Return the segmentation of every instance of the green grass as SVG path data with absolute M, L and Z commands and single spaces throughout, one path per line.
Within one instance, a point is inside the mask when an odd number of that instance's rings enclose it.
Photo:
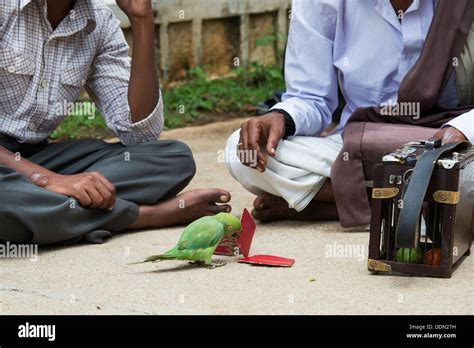
M 242 68 L 235 69 L 233 77 L 212 80 L 208 79 L 204 71 L 200 68 L 193 69 L 189 74 L 189 79 L 184 84 L 169 90 L 164 90 L 165 116 L 165 125 L 169 128 L 181 127 L 205 114 L 215 114 L 226 113 L 247 115 L 255 113 L 255 106 L 260 102 L 268 98 L 276 91 L 284 88 L 284 83 L 280 68 L 274 67 L 265 67 L 254 64 L 250 69 L 246 70 Z
M 252 64 L 249 69 L 236 68 L 231 77 L 210 80 L 204 71 L 200 67 L 192 69 L 189 73 L 186 81 L 172 88 L 165 88 L 163 92 L 165 119 L 165 128 L 170 129 L 185 126 L 197 120 L 216 114 L 238 114 L 244 116 L 255 114 L 255 107 L 258 103 L 267 99 L 276 91 L 284 88 L 284 82 L 280 68 L 275 66 L 263 66 L 256 64 Z M 65 120 L 51 136 L 52 139 L 76 138 L 101 138 L 111 136 L 99 112 L 96 112 L 96 117 L 90 119 L 86 117 L 76 116 L 68 116 Z

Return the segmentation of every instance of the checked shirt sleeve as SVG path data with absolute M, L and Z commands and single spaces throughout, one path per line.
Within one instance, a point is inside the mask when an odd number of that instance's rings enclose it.
M 129 47 L 115 17 L 111 13 L 102 31 L 103 35 L 101 47 L 92 64 L 91 70 L 86 85 L 86 89 L 94 102 L 102 113 L 108 126 L 125 145 L 133 145 L 159 139 L 164 123 L 161 90 L 158 103 L 152 113 L 146 118 L 136 123 L 132 123 L 130 108 L 128 102 L 128 88 L 131 70 L 131 60 L 128 54 Z

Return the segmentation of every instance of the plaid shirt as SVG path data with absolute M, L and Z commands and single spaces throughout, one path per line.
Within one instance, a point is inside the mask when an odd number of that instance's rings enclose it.
M 105 118 L 107 125 L 120 139 L 126 146 L 158 139 L 163 126 L 163 108 L 161 95 L 155 110 L 145 119 L 133 124 L 128 103 L 128 89 L 131 67 L 131 60 L 127 53 L 129 49 L 117 20 L 107 6 L 99 0 L 78 0 L 74 8 L 54 31 L 46 18 L 46 0 L 0 0 L 0 134 L 4 134 L 26 143 L 37 143 L 46 139 L 67 116 L 65 105 L 75 102 L 84 87 Z

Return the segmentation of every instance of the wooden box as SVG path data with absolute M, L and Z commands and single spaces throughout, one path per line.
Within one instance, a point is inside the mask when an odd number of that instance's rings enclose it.
M 416 234 L 417 248 L 406 250 L 398 249 L 396 243 L 396 234 L 403 194 L 406 187 L 405 183 L 412 172 L 418 158 L 425 150 L 422 142 L 418 143 L 410 143 L 393 153 L 384 157 L 383 162 L 375 167 L 372 195 L 372 216 L 370 234 L 368 269 L 376 273 L 395 273 L 411 275 L 449 278 L 464 256 L 469 255 L 474 231 L 473 215 L 474 205 L 474 148 L 470 147 L 459 152 L 451 152 L 442 156 L 437 162 L 424 199 Z

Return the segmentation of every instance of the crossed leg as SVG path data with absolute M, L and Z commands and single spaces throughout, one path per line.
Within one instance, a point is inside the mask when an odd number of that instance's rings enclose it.
M 283 220 L 324 221 L 339 220 L 330 178 L 330 169 L 342 146 L 342 138 L 337 135 L 325 138 L 309 137 L 296 137 L 289 140 L 284 140 L 279 143 L 275 158 L 267 156 L 267 167 L 265 172 L 261 173 L 240 163 L 236 154 L 239 136 L 238 130 L 229 137 L 226 147 L 226 164 L 230 174 L 248 190 L 257 196 L 253 203 L 253 216 L 258 220 L 264 222 Z
M 54 193 L 34 185 L 29 179 L 7 167 L 0 165 L 0 240 L 22 243 L 27 242 L 42 244 L 49 244 L 77 239 L 84 236 L 91 242 L 101 243 L 102 237 L 132 229 L 155 228 L 187 223 L 199 217 L 229 210 L 230 193 L 221 189 L 198 190 L 191 191 L 178 195 L 188 184 L 195 173 L 195 166 L 190 149 L 183 143 L 175 141 L 155 141 L 128 147 L 121 144 L 108 144 L 101 141 L 89 140 L 87 141 L 71 141 L 49 144 L 32 155 L 27 156 L 29 160 L 59 174 L 70 175 L 85 172 L 98 172 L 103 175 L 116 187 L 117 195 L 116 205 L 112 211 L 86 208 L 81 206 L 69 197 Z

